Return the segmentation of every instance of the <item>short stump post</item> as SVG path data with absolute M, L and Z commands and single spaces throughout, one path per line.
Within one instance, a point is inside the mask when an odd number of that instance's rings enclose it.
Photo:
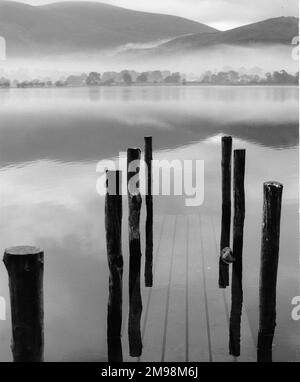
M 17 246 L 5 250 L 3 261 L 8 271 L 11 307 L 12 327 L 12 350 L 14 362 L 42 362 L 44 350 L 44 320 L 43 297 L 44 252 L 39 248 L 28 246 Z
M 272 346 L 276 323 L 276 293 L 277 277 L 279 254 L 280 224 L 283 186 L 277 182 L 266 182 L 264 185 L 264 196 L 263 217 L 262 232 L 261 255 L 260 281 L 259 292 L 259 327 L 257 351 L 257 362 L 272 362 Z
M 106 239 L 107 256 L 109 269 L 109 294 L 107 316 L 107 334 L 108 356 L 108 362 L 123 362 L 121 335 L 122 325 L 122 304 L 123 298 L 122 294 L 123 282 L 123 266 L 122 243 L 122 195 L 121 191 L 122 187 L 121 183 L 122 175 L 120 171 L 109 171 L 107 174 L 107 191 L 105 201 L 105 217 Z
M 222 138 L 222 160 L 221 164 L 222 172 L 222 206 L 221 229 L 220 249 L 219 270 L 219 288 L 226 288 L 229 284 L 229 265 L 222 261 L 221 254 L 223 249 L 230 246 L 230 237 L 231 215 L 231 188 L 232 146 L 232 136 L 226 136 Z

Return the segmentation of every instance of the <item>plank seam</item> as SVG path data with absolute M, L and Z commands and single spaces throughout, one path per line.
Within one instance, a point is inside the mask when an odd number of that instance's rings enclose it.
M 172 242 L 172 252 L 170 266 L 168 281 L 167 298 L 165 314 L 164 329 L 163 339 L 162 350 L 161 362 L 164 362 L 165 356 L 166 343 L 167 327 L 169 311 L 170 291 L 171 288 L 172 274 L 174 259 L 175 239 L 176 235 L 177 223 L 177 215 L 175 219 L 175 224 L 173 233 Z
M 211 341 L 210 326 L 209 316 L 208 305 L 207 286 L 206 283 L 205 264 L 204 251 L 202 234 L 201 221 L 200 215 L 198 214 L 199 227 L 200 235 L 200 246 L 201 250 L 202 268 L 203 285 L 204 289 L 205 305 L 206 320 L 207 332 L 208 342 L 209 358 L 209 362 L 213 362 L 212 349 Z
M 157 248 L 155 255 L 153 274 L 154 279 L 155 281 L 156 267 L 157 269 L 158 256 L 160 249 L 162 236 L 165 226 L 165 224 L 166 216 L 164 215 L 160 230 L 158 241 Z M 143 324 L 142 333 L 142 340 L 144 340 L 149 310 L 150 303 L 152 295 L 153 288 L 150 288 L 148 294 L 147 302 Z M 138 357 L 138 362 L 140 362 L 141 357 Z
M 186 340 L 185 344 L 186 348 L 185 355 L 185 361 L 189 363 L 189 302 L 188 298 L 189 292 L 189 220 L 187 217 L 186 227 L 187 225 L 186 244 L 186 283 L 185 300 L 186 304 L 185 331 Z

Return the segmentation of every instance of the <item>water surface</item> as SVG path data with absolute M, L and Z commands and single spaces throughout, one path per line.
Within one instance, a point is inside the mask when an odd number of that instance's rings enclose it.
M 298 214 L 298 87 L 142 87 L 119 87 L 88 89 L 20 89 L 0 90 L 0 200 L 1 204 L 0 237 L 0 253 L 8 246 L 24 244 L 38 245 L 45 250 L 45 358 L 49 361 L 97 361 L 106 359 L 106 312 L 108 271 L 106 260 L 104 229 L 104 200 L 96 192 L 96 165 L 99 160 L 115 158 L 129 147 L 143 147 L 143 136 L 152 135 L 155 159 L 201 159 L 205 161 L 205 200 L 202 206 L 190 209 L 185 206 L 183 197 L 159 197 L 155 199 L 155 214 L 191 214 L 196 212 L 210 214 L 220 220 L 220 137 L 229 134 L 234 137 L 234 148 L 246 148 L 246 207 L 244 265 L 245 303 L 253 334 L 256 338 L 258 322 L 258 285 L 262 205 L 262 186 L 264 181 L 277 180 L 284 184 L 278 290 L 278 322 L 274 350 L 274 360 L 299 361 L 300 324 L 291 320 L 291 299 L 299 293 Z M 11 360 L 10 347 L 10 319 L 8 306 L 8 321 L 0 321 L 0 361 Z M 7 276 L 3 264 L 0 268 L 0 294 L 8 299 Z M 128 258 L 126 230 L 124 236 L 124 259 Z M 127 295 L 127 281 L 124 285 L 125 306 Z

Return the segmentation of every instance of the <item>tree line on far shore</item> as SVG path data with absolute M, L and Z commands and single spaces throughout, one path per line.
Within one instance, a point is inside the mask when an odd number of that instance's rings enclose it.
M 90 87 L 123 85 L 128 86 L 135 84 L 139 84 L 143 85 L 150 84 L 168 84 L 187 85 L 191 84 L 208 85 L 288 85 L 298 85 L 299 79 L 299 71 L 294 75 L 289 73 L 284 70 L 265 73 L 264 75 L 240 73 L 234 70 L 222 71 L 215 73 L 208 71 L 198 78 L 193 80 L 187 80 L 185 75 L 178 72 L 162 71 L 158 70 L 138 73 L 140 72 L 124 70 L 120 72 L 104 72 L 103 74 L 96 72 L 84 73 L 77 75 L 70 75 L 57 81 L 53 81 L 49 78 L 43 79 L 37 79 L 22 81 L 11 81 L 5 77 L 0 78 L 0 88 L 7 88 L 14 87 L 19 88 L 72 87 L 81 87 L 86 86 Z
M 297 85 L 299 81 L 299 71 L 294 75 L 289 73 L 284 70 L 265 73 L 263 77 L 257 74 L 240 74 L 239 72 L 232 70 L 228 71 L 222 71 L 215 74 L 210 72 L 206 72 L 202 78 L 201 83 L 205 84 L 228 85 L 247 85 L 251 84 L 256 85 L 266 85 L 273 84 L 278 85 L 282 84 L 291 85 Z

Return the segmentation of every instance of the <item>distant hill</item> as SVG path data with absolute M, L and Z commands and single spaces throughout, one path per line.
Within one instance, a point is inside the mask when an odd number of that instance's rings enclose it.
M 173 51 L 178 53 L 187 50 L 198 50 L 205 47 L 224 44 L 229 45 L 238 45 L 243 46 L 261 44 L 265 44 L 269 45 L 276 44 L 291 44 L 292 38 L 298 35 L 298 29 L 299 19 L 295 17 L 280 17 L 278 18 L 268 19 L 263 21 L 222 32 L 196 34 L 192 34 L 176 38 L 157 47 L 152 49 L 151 52 L 156 54 L 169 53 Z
M 100 3 L 90 2 L 65 2 L 41 6 L 32 6 L 20 3 L 0 0 L 0 35 L 6 38 L 9 57 L 51 55 L 69 53 L 98 51 L 110 49 L 131 43 L 136 44 L 143 44 L 170 39 L 187 34 L 216 32 L 216 30 L 206 25 L 178 17 L 134 11 Z

